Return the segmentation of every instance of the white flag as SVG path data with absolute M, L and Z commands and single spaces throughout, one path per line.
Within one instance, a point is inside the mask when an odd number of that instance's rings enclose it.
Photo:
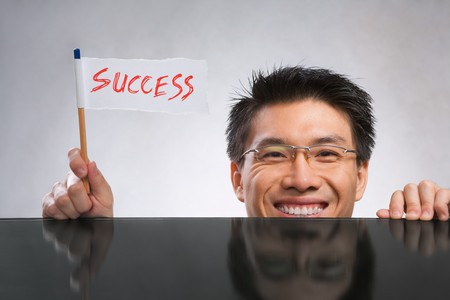
M 193 112 L 208 112 L 207 96 L 206 92 L 207 86 L 207 68 L 206 61 L 181 58 L 158 60 L 132 59 L 117 59 L 113 58 L 107 59 L 80 57 L 79 49 L 74 49 L 77 90 L 77 99 L 78 107 L 97 109 L 119 109 L 174 113 L 179 114 Z

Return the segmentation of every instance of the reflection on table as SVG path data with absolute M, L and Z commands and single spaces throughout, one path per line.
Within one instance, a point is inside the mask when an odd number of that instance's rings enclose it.
M 427 222 L 399 220 L 357 219 L 299 219 L 203 218 L 135 219 L 118 218 L 93 220 L 61 221 L 34 219 L 0 219 L 0 268 L 0 299 L 242 299 L 447 299 L 447 287 L 450 276 L 449 223 L 436 221 Z
M 371 294 L 374 269 L 374 255 L 365 221 L 345 222 L 334 220 L 323 222 L 287 222 L 283 220 L 261 220 L 247 222 L 238 220 L 233 223 L 234 227 L 229 249 L 230 272 L 235 287 L 246 299 L 370 299 Z

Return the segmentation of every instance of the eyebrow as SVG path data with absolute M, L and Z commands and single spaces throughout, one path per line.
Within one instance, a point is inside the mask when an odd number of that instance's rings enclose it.
M 321 137 L 314 140 L 313 139 L 313 144 L 330 144 L 328 143 L 335 144 L 343 144 L 347 142 L 346 139 L 341 136 L 337 135 L 328 135 L 330 136 Z
M 327 135 L 329 136 L 325 136 L 313 139 L 311 144 L 309 145 L 301 145 L 304 146 L 309 146 L 321 144 L 346 144 L 347 140 L 341 136 L 337 135 Z M 261 147 L 271 145 L 277 145 L 281 144 L 288 145 L 287 141 L 285 139 L 276 137 L 270 137 L 260 140 L 262 141 L 257 142 L 255 147 Z M 297 146 L 299 145 L 295 145 L 293 146 Z

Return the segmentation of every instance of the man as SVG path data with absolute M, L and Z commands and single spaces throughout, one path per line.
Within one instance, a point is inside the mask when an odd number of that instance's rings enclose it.
M 345 77 L 327 70 L 298 67 L 283 67 L 267 75 L 261 72 L 254 75 L 250 93 L 238 98 L 230 113 L 227 131 L 228 153 L 231 160 L 231 178 L 237 198 L 245 203 L 248 216 L 253 217 L 351 217 L 355 201 L 359 201 L 363 196 L 367 182 L 369 161 L 374 144 L 375 131 L 373 127 L 374 119 L 369 95 Z M 93 161 L 86 165 L 82 160 L 78 149 L 71 149 L 69 153 L 71 171 L 65 181 L 56 183 L 51 192 L 43 198 L 43 216 L 59 219 L 100 216 L 112 217 L 113 213 L 113 196 L 110 188 Z M 377 215 L 382 218 L 401 218 L 405 211 L 407 219 L 431 220 L 435 214 L 441 220 L 449 219 L 450 190 L 441 188 L 431 181 L 422 181 L 419 185 L 407 184 L 403 191 L 397 191 L 392 196 L 389 209 L 378 210 Z M 92 193 L 87 194 L 79 178 L 88 178 Z

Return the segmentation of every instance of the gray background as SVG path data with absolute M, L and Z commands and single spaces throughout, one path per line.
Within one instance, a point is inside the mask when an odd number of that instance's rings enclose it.
M 230 98 L 241 85 L 245 85 L 253 69 L 267 69 L 279 64 L 290 65 L 300 64 L 329 68 L 347 75 L 372 95 L 377 119 L 377 143 L 371 163 L 369 185 L 364 198 L 355 207 L 355 216 L 375 216 L 376 209 L 387 206 L 391 193 L 405 184 L 427 178 L 449 188 L 448 172 L 450 165 L 449 113 L 450 77 L 450 1 L 425 1 L 214 1 L 208 0 L 186 1 L 31 1 L 3 0 L 0 4 L 0 89 L 1 96 L 0 217 L 40 217 L 42 196 L 49 191 L 55 181 L 63 179 L 68 170 L 66 153 L 68 149 L 79 145 L 72 50 L 79 46 L 83 56 L 157 59 L 180 57 L 207 60 L 208 68 L 210 115 L 195 114 L 184 116 L 124 111 L 87 111 L 88 149 L 91 160 L 95 160 L 112 185 L 115 195 L 115 216 L 245 216 L 245 207 L 234 197 L 229 178 L 229 164 L 225 151 L 225 130 Z

